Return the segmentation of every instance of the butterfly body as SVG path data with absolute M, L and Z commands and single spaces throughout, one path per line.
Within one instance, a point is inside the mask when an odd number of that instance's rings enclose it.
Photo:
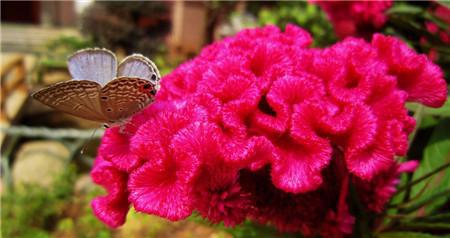
M 73 79 L 68 81 L 58 83 L 34 93 L 32 96 L 39 101 L 51 107 L 69 114 L 86 119 L 100 122 L 110 124 L 118 123 L 125 120 L 146 106 L 153 101 L 159 87 L 160 74 L 153 62 L 141 55 L 136 54 L 125 58 L 117 67 L 117 61 L 113 53 L 104 49 L 88 49 L 77 52 L 69 58 L 68 67 Z

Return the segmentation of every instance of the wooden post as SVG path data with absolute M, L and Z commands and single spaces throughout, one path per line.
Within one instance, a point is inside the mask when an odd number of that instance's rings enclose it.
M 173 3 L 172 16 L 172 30 L 169 42 L 169 51 L 171 59 L 178 57 L 185 57 L 191 54 L 195 54 L 201 49 L 205 42 L 206 32 L 207 10 L 205 4 L 202 2 L 178 1 Z

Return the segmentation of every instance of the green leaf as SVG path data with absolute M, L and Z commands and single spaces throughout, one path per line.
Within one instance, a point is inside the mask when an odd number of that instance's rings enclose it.
M 430 115 L 429 115 L 422 117 L 422 121 L 419 126 L 421 130 L 422 129 L 431 128 L 431 127 L 436 126 L 439 122 L 439 120 L 434 117 Z
M 417 179 L 426 174 L 429 173 L 445 164 L 450 162 L 450 118 L 446 118 L 439 123 L 434 130 L 428 143 L 424 151 L 424 156 L 418 168 L 413 175 L 413 180 Z M 435 175 L 413 186 L 411 192 L 411 197 L 416 197 L 428 182 L 428 186 L 425 193 L 422 194 L 412 206 L 422 202 L 439 193 L 443 192 L 450 187 L 450 172 L 448 168 L 441 171 Z M 440 207 L 448 199 L 448 195 L 434 199 L 435 200 L 425 206 L 422 212 L 429 213 Z
M 399 3 L 401 4 L 394 4 L 394 6 L 390 8 L 387 12 L 388 15 L 399 14 L 419 14 L 423 11 L 422 8 L 415 6 L 407 4 Z
M 404 237 L 413 238 L 436 238 L 439 236 L 436 236 L 424 233 L 412 232 L 387 232 L 385 233 L 381 233 L 376 236 L 376 237 L 381 238 L 406 238 Z M 439 237 L 441 237 L 440 235 Z
M 450 117 L 450 97 L 448 97 L 447 100 L 443 106 L 439 108 L 432 108 L 426 107 L 424 111 L 425 116 L 426 115 L 441 116 L 446 117 Z M 406 103 L 406 108 L 407 106 L 408 110 L 414 111 L 418 108 L 419 104 L 415 103 Z

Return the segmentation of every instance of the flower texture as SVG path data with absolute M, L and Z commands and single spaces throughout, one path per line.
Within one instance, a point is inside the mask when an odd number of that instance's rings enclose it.
M 339 38 L 344 38 L 348 36 L 359 36 L 367 38 L 370 38 L 372 34 L 382 27 L 387 22 L 387 16 L 383 13 L 390 8 L 393 2 L 389 0 L 377 1 L 320 1 L 312 0 L 311 2 L 318 4 L 326 13 L 329 19 L 332 23 L 336 34 Z
M 105 133 L 92 174 L 94 181 L 106 188 L 109 194 L 93 201 L 94 212 L 99 218 L 112 227 L 122 224 L 129 205 L 140 212 L 156 215 L 175 221 L 186 218 L 195 212 L 215 223 L 223 222 L 228 226 L 234 226 L 248 219 L 264 224 L 270 224 L 285 232 L 299 232 L 307 236 L 339 237 L 350 234 L 355 221 L 348 204 L 350 182 L 357 185 L 357 193 L 368 209 L 380 211 L 392 195 L 400 172 L 411 172 L 414 166 L 399 165 L 393 157 L 406 154 L 408 143 L 407 138 L 416 124 L 404 106 L 408 100 L 434 107 L 441 106 L 446 99 L 446 87 L 441 70 L 424 56 L 417 54 L 398 39 L 376 34 L 371 42 L 350 38 L 325 49 L 308 48 L 312 40 L 308 32 L 289 24 L 283 32 L 273 26 L 243 31 L 234 36 L 208 46 L 195 58 L 183 64 L 163 78 L 156 102 L 137 114 L 121 128 L 111 128 Z

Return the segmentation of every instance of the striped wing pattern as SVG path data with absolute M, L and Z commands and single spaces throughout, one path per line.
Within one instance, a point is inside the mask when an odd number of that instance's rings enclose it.
M 101 90 L 100 99 L 102 111 L 107 117 L 111 121 L 117 122 L 125 119 L 144 108 L 154 100 L 154 85 L 148 81 L 140 78 L 120 77 L 110 82 Z
M 72 80 L 64 82 L 58 83 L 47 88 L 41 90 L 33 94 L 32 97 L 41 102 L 53 108 L 75 116 L 90 120 L 102 122 L 107 121 L 107 117 L 102 112 L 99 98 L 101 87 L 98 83 L 86 80 Z

